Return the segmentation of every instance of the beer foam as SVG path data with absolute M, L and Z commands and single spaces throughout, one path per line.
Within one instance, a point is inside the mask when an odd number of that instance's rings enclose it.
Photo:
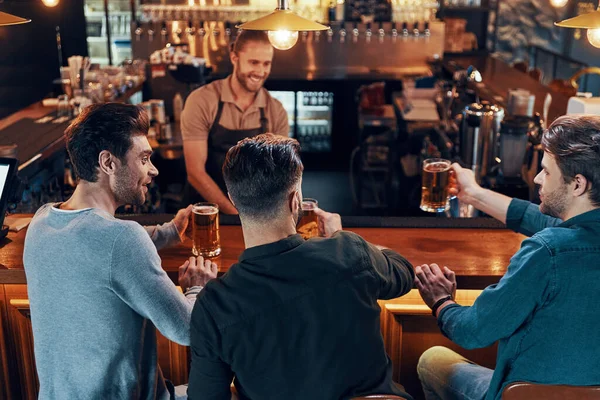
M 428 172 L 444 172 L 450 169 L 451 168 L 451 164 L 447 162 L 436 162 L 429 164 L 424 167 L 424 170 Z
M 312 202 L 303 202 L 301 206 L 301 208 L 303 211 L 306 210 L 313 210 L 316 208 L 316 204 Z
M 193 213 L 201 215 L 208 215 L 217 214 L 218 212 L 218 208 L 211 206 L 194 206 L 192 210 Z

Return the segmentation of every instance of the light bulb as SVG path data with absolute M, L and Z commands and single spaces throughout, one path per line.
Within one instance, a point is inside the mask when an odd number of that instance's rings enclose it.
M 42 0 L 42 3 L 47 7 L 54 7 L 58 5 L 59 4 L 59 0 Z
M 564 7 L 568 2 L 568 0 L 550 0 L 550 3 L 553 7 L 558 8 Z
M 597 29 L 588 29 L 587 32 L 587 36 L 589 43 L 593 46 L 597 48 L 600 48 L 600 28 L 595 28 Z
M 298 31 L 278 30 L 276 31 L 268 31 L 268 37 L 270 42 L 276 49 L 283 50 L 287 50 L 294 46 L 297 42 L 298 38 Z

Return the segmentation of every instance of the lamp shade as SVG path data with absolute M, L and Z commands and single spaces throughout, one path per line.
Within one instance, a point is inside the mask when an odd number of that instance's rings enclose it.
M 555 26 L 570 28 L 593 29 L 600 28 L 600 9 L 592 12 L 584 14 L 568 19 L 559 22 L 555 22 Z
M 326 26 L 299 16 L 288 9 L 277 9 L 273 12 L 263 17 L 245 23 L 236 27 L 245 30 L 278 31 L 320 31 L 330 29 Z
M 32 21 L 30 20 L 15 16 L 7 13 L 1 12 L 0 13 L 0 26 L 12 25 L 28 23 Z

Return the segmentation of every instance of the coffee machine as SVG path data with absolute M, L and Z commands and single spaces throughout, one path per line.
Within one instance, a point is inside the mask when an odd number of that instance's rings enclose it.
M 539 153 L 539 140 L 542 130 L 542 121 L 539 115 L 533 115 L 533 105 L 536 97 L 523 89 L 510 90 L 506 109 L 483 101 L 467 105 L 462 113 L 457 152 L 464 166 L 473 170 L 478 181 L 481 185 L 513 197 L 532 200 L 534 193 L 533 178 L 537 172 L 541 157 Z

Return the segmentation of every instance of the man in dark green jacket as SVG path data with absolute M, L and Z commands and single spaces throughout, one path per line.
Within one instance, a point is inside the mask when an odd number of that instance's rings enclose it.
M 600 303 L 598 299 L 598 283 L 600 279 L 600 116 L 567 116 L 557 119 L 543 135 L 544 154 L 541 171 L 534 180 L 540 187 L 540 206 L 483 189 L 476 183 L 472 172 L 454 164 L 459 199 L 506 223 L 509 228 L 531 237 L 523 242 L 521 248 L 512 258 L 505 275 L 498 284 L 486 288 L 471 307 L 460 306 L 452 300 L 457 284 L 450 269 L 433 264 L 416 267 L 416 284 L 424 300 L 433 310 L 442 333 L 458 345 L 467 349 L 487 347 L 499 340 L 496 368 L 492 370 L 477 365 L 444 347 L 432 347 L 422 355 L 417 368 L 427 399 L 500 399 L 503 388 L 514 381 L 583 386 L 600 384 L 600 352 L 597 345 L 600 328 Z

